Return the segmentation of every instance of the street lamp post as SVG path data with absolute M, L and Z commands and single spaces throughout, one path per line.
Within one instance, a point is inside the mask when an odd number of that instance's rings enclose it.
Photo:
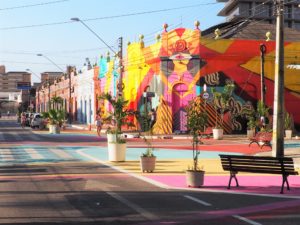
M 37 53 L 37 56 L 43 57 L 53 64 L 54 65 L 62 72 L 64 71 L 61 67 L 56 64 L 55 62 L 45 55 L 39 53 L 38 55 Z
M 264 73 L 264 66 L 265 60 L 266 46 L 263 44 L 260 45 L 261 57 L 261 100 L 263 107 L 265 104 L 265 90 Z
M 123 69 L 124 71 L 122 60 L 122 52 L 123 40 L 121 36 L 119 39 L 119 43 L 118 45 L 119 49 L 118 53 L 110 46 L 94 31 L 83 21 L 80 19 L 76 17 L 75 18 L 71 18 L 71 20 L 75 22 L 79 22 L 83 25 L 92 33 L 104 44 L 116 55 L 119 57 L 119 65 L 120 71 L 118 89 L 118 96 L 122 96 L 123 88 Z

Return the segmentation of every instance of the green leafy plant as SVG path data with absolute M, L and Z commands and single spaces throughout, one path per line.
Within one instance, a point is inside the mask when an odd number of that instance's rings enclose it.
M 223 91 L 221 92 L 216 91 L 216 89 L 215 88 L 211 88 L 211 89 L 213 96 L 213 101 L 216 113 L 216 123 L 215 127 L 217 128 L 221 128 L 223 124 L 224 117 L 224 113 L 229 109 L 229 101 L 232 95 L 235 88 L 235 85 L 232 83 L 230 83 L 225 85 Z M 218 118 L 218 113 L 222 114 L 221 115 L 220 120 Z
M 285 112 L 284 121 L 284 126 L 285 130 L 291 130 L 293 126 L 293 119 L 291 115 L 287 112 Z
M 200 152 L 198 145 L 202 143 L 199 139 L 199 132 L 204 130 L 206 125 L 208 121 L 208 116 L 206 112 L 202 112 L 201 109 L 201 101 L 200 97 L 196 97 L 191 101 L 189 103 L 187 107 L 186 106 L 187 118 L 187 127 L 189 131 L 192 136 L 193 159 L 193 163 L 192 170 L 196 171 L 202 169 L 199 169 L 198 163 L 198 159 Z
M 256 129 L 257 125 L 257 121 L 255 117 L 251 116 L 252 117 L 248 117 L 247 127 L 249 131 L 250 130 Z
M 264 117 L 268 115 L 267 114 L 269 111 L 269 107 L 268 107 L 265 105 L 264 105 L 262 101 L 258 101 L 257 104 L 257 113 L 258 115 L 256 116 L 260 117 Z
M 59 110 L 51 109 L 47 112 L 43 112 L 42 115 L 42 117 L 49 120 L 49 124 L 51 125 L 55 125 L 62 126 L 63 122 L 64 124 L 65 118 L 65 111 L 63 110 Z
M 126 120 L 128 115 L 130 115 L 130 113 L 126 108 L 128 101 L 124 99 L 124 98 L 120 96 L 116 99 L 110 94 L 109 93 L 105 93 L 98 98 L 102 99 L 107 100 L 111 105 L 113 109 L 110 113 L 109 111 L 109 116 L 110 120 L 114 122 L 114 128 L 111 129 L 116 131 L 114 132 L 116 135 L 116 142 L 119 143 L 125 143 L 125 140 L 121 138 L 122 128 L 122 126 L 127 124 L 127 122 Z

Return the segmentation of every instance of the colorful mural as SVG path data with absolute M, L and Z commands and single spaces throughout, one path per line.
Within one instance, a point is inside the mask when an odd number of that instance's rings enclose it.
M 157 42 L 149 46 L 144 46 L 143 35 L 137 43 L 129 44 L 127 48 L 127 57 L 124 62 L 125 70 L 123 77 L 124 87 L 123 91 L 125 99 L 129 100 L 128 108 L 147 114 L 152 108 L 157 110 L 157 121 L 154 127 L 154 133 L 163 134 L 186 131 L 186 117 L 185 107 L 190 100 L 201 93 L 201 89 L 206 83 L 209 93 L 212 86 L 219 90 L 227 83 L 232 81 L 236 86 L 233 96 L 230 101 L 230 109 L 226 112 L 224 127 L 227 132 L 240 132 L 246 129 L 246 122 L 242 112 L 256 106 L 256 102 L 260 99 L 260 44 L 264 43 L 267 50 L 265 60 L 265 82 L 267 90 L 266 104 L 273 109 L 274 81 L 275 42 L 269 42 L 250 40 L 218 40 L 201 38 L 201 33 L 197 24 L 194 30 L 180 28 L 167 32 L 167 25 L 161 36 L 157 37 Z M 295 43 L 285 43 L 285 100 L 286 110 L 293 115 L 296 124 L 300 127 L 300 111 L 296 108 L 300 101 L 300 71 L 287 66 L 291 64 L 300 64 L 300 60 L 297 56 L 300 50 L 300 42 Z M 116 92 L 116 76 L 113 61 L 109 62 L 102 58 L 100 64 L 101 91 L 106 92 Z M 210 113 L 210 122 L 213 126 L 215 119 L 215 108 L 212 104 L 212 99 L 206 100 L 206 106 Z M 135 121 L 136 127 L 138 127 L 138 121 Z

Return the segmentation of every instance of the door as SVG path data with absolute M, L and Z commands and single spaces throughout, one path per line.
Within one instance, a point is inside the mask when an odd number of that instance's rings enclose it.
M 186 115 L 187 115 L 185 108 L 188 104 L 189 101 L 192 100 L 192 94 L 186 95 L 186 93 L 188 90 L 187 86 L 183 83 L 179 83 L 174 86 L 172 92 L 172 105 L 173 125 L 173 132 L 186 132 L 187 130 L 187 126 L 186 128 L 187 123 L 187 119 Z

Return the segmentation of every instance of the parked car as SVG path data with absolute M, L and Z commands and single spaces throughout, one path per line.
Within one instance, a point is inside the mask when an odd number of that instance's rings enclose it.
M 31 124 L 30 122 L 30 127 L 34 128 L 38 127 L 36 128 L 43 128 L 44 126 L 44 120 L 40 114 L 38 113 L 36 113 L 32 115 Z
M 26 115 L 26 121 L 25 125 L 27 126 L 31 126 L 31 121 L 33 117 L 33 113 L 28 113 L 28 112 L 24 115 Z

